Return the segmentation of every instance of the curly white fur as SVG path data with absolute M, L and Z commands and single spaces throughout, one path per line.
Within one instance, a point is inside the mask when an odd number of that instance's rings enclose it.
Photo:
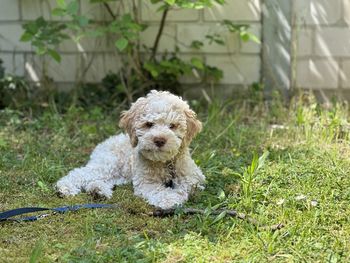
M 200 169 L 191 158 L 188 146 L 193 138 L 201 129 L 201 123 L 185 101 L 169 92 L 152 91 L 145 97 L 139 98 L 128 111 L 122 113 L 120 124 L 121 128 L 125 129 L 128 135 L 122 134 L 111 137 L 100 144 L 94 149 L 86 166 L 72 170 L 68 175 L 60 179 L 56 185 L 58 192 L 63 196 L 75 195 L 83 191 L 96 195 L 109 198 L 112 196 L 112 190 L 114 186 L 132 182 L 135 195 L 142 197 L 153 205 L 164 209 L 183 204 L 187 200 L 192 189 L 197 187 L 202 188 L 205 178 Z M 169 162 L 173 168 L 169 170 Z M 166 184 L 171 181 L 171 187 Z

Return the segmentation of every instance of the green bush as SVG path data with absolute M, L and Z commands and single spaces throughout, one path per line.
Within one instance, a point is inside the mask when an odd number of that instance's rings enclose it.
M 158 12 L 162 12 L 162 18 L 159 24 L 158 32 L 155 37 L 152 46 L 140 45 L 140 33 L 149 26 L 137 20 L 138 8 L 134 1 L 116 0 L 90 0 L 90 4 L 99 5 L 108 12 L 110 19 L 102 23 L 90 19 L 84 14 L 79 14 L 79 2 L 75 0 L 68 1 L 62 0 L 56 0 L 58 6 L 51 11 L 53 16 L 69 18 L 69 22 L 48 21 L 41 17 L 23 25 L 24 31 L 21 40 L 25 42 L 30 42 L 35 49 L 37 54 L 50 56 L 59 63 L 62 59 L 57 48 L 62 41 L 69 39 L 78 42 L 85 38 L 99 38 L 109 36 L 114 42 L 116 52 L 122 54 L 123 66 L 119 72 L 113 72 L 103 80 L 109 84 L 113 83 L 113 87 L 107 86 L 109 91 L 113 90 L 114 97 L 122 97 L 132 101 L 133 97 L 141 95 L 151 89 L 166 89 L 178 94 L 180 85 L 179 78 L 188 75 L 193 75 L 203 83 L 216 83 L 222 78 L 223 74 L 219 68 L 208 65 L 201 59 L 200 53 L 186 61 L 178 56 L 181 47 L 177 47 L 175 52 L 168 52 L 159 57 L 158 49 L 164 29 L 168 14 L 175 9 L 200 9 L 212 7 L 214 3 L 225 5 L 225 0 L 150 0 L 151 4 L 159 5 Z M 260 42 L 257 38 L 248 32 L 248 26 L 234 23 L 228 20 L 222 20 L 220 31 L 226 30 L 239 35 L 242 40 Z M 190 47 L 198 52 L 205 43 L 216 45 L 225 45 L 225 41 L 219 33 L 203 36 L 204 38 L 191 42 Z M 111 2 L 115 2 L 121 6 L 131 4 L 131 12 L 116 12 L 110 7 Z M 115 80 L 107 82 L 113 75 Z

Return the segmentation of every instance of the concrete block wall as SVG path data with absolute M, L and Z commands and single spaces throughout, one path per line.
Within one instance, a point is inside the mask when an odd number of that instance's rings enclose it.
M 44 73 L 57 82 L 64 83 L 72 83 L 83 80 L 91 82 L 99 82 L 110 71 L 116 72 L 122 66 L 120 58 L 116 51 L 112 39 L 85 39 L 78 44 L 67 40 L 59 46 L 62 56 L 62 61 L 60 65 L 51 59 L 36 56 L 30 44 L 19 41 L 22 31 L 21 25 L 40 16 L 50 19 L 58 19 L 51 16 L 49 10 L 56 6 L 55 0 L 0 0 L 0 57 L 4 62 L 7 72 L 25 76 L 35 81 L 40 79 Z M 223 31 L 219 24 L 222 19 L 229 19 L 237 22 L 251 25 L 250 31 L 261 37 L 261 5 L 260 0 L 228 0 L 225 6 L 215 5 L 211 10 L 174 10 L 170 12 L 158 52 L 173 51 L 177 45 L 180 49 L 180 56 L 185 59 L 189 59 L 194 56 L 199 56 L 198 51 L 194 50 L 189 47 L 192 40 L 205 40 L 205 35 L 209 33 L 218 32 L 225 38 L 227 45 L 223 46 L 206 43 L 203 48 L 203 58 L 208 64 L 217 66 L 224 71 L 224 77 L 220 84 L 229 85 L 246 85 L 260 81 L 261 60 L 260 55 L 261 48 L 259 44 L 242 42 L 237 35 Z M 139 0 L 140 10 L 138 16 L 141 21 L 146 23 L 150 26 L 142 35 L 142 43 L 152 47 L 162 13 L 156 12 L 157 7 L 153 5 L 147 0 Z M 88 14 L 89 18 L 99 21 L 105 20 L 109 15 L 104 8 L 97 5 L 89 4 L 89 0 L 80 0 L 80 12 Z M 126 12 L 130 10 L 130 1 L 124 1 L 126 5 L 120 6 L 117 2 L 111 4 L 113 10 L 121 9 Z M 184 78 L 183 81 L 187 83 L 197 83 L 196 78 Z
M 295 0 L 294 5 L 295 19 L 293 25 L 296 45 L 295 54 L 295 85 L 300 88 L 338 90 L 350 88 L 350 0 Z
M 200 56 L 209 64 L 223 69 L 225 75 L 220 84 L 233 86 L 240 85 L 248 85 L 254 82 L 259 82 L 262 78 L 261 46 L 252 42 L 242 43 L 237 35 L 223 31 L 219 24 L 221 19 L 227 19 L 251 25 L 250 31 L 261 37 L 262 27 L 262 13 L 264 9 L 261 0 L 227 0 L 225 6 L 216 5 L 212 9 L 200 10 L 174 10 L 169 13 L 168 19 L 159 48 L 159 52 L 174 51 L 177 45 L 180 49 L 180 56 L 184 59 L 189 59 L 194 56 Z M 109 71 L 116 72 L 122 66 L 120 56 L 116 51 L 112 40 L 107 38 L 103 39 L 85 39 L 78 44 L 71 41 L 66 41 L 59 46 L 62 56 L 61 65 L 51 59 L 36 56 L 30 44 L 19 42 L 22 31 L 22 24 L 41 16 L 51 20 L 58 19 L 51 16 L 50 11 L 56 5 L 54 0 L 0 0 L 0 58 L 3 60 L 8 73 L 24 76 L 35 81 L 39 80 L 44 73 L 57 82 L 62 83 L 72 83 L 79 81 L 99 82 Z M 288 0 L 293 14 L 292 24 L 293 48 L 284 47 L 291 52 L 284 57 L 292 57 L 291 66 L 294 73 L 291 82 L 296 88 L 315 89 L 327 89 L 334 90 L 350 88 L 350 0 Z M 155 10 L 158 8 L 146 0 L 138 0 L 139 8 L 138 18 L 149 25 L 148 29 L 142 33 L 142 44 L 152 46 L 159 24 L 161 14 Z M 207 33 L 219 32 L 226 41 L 226 46 L 212 45 L 204 41 L 203 55 L 188 47 L 193 40 L 204 40 Z M 96 21 L 104 20 L 110 16 L 102 6 L 89 4 L 89 0 L 80 0 L 80 11 Z M 124 1 L 125 5 L 121 6 L 116 2 L 111 2 L 112 9 L 127 12 L 131 10 L 130 1 Z M 186 77 L 181 80 L 186 83 L 195 84 L 199 81 L 192 77 Z M 269 14 L 268 10 L 264 10 L 265 16 Z

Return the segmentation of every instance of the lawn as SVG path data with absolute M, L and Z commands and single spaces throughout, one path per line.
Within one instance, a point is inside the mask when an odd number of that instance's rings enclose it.
M 276 99 L 268 105 L 260 101 L 240 101 L 195 107 L 204 125 L 203 131 L 192 144 L 193 157 L 207 176 L 207 185 L 204 191 L 196 193 L 185 206 L 206 209 L 206 215 L 186 215 L 179 211 L 176 215 L 165 218 L 158 218 L 147 215 L 153 208 L 139 198 L 133 196 L 131 185 L 119 187 L 114 191 L 113 199 L 99 202 L 118 204 L 118 209 L 83 210 L 51 216 L 32 223 L 10 223 L 0 224 L 0 262 L 213 262 L 350 262 L 350 180 L 349 113 L 347 105 L 335 104 L 322 107 L 311 98 L 300 97 L 294 100 L 288 108 L 283 107 Z M 71 169 L 85 163 L 91 151 L 98 142 L 117 132 L 118 110 L 105 111 L 97 107 L 86 109 L 72 107 L 64 113 L 58 113 L 50 107 L 41 113 L 32 115 L 5 109 L 0 112 L 0 211 L 26 206 L 39 206 L 50 207 L 95 202 L 89 195 L 81 194 L 73 198 L 62 199 L 56 196 L 53 187 L 54 183 Z M 275 231 L 259 227 L 247 221 L 235 218 L 211 215 L 211 211 L 225 208 L 245 213 L 265 226 L 283 222 L 285 228 Z M 256 157 L 269 154 L 259 168 L 252 172 Z

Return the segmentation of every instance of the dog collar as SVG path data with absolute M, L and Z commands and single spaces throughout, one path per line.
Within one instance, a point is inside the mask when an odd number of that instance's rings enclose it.
M 173 179 L 177 178 L 176 177 L 176 173 L 175 162 L 174 160 L 171 160 L 166 163 L 166 168 L 171 177 L 171 179 L 166 181 L 165 184 L 165 186 L 170 188 L 174 188 L 174 184 Z

